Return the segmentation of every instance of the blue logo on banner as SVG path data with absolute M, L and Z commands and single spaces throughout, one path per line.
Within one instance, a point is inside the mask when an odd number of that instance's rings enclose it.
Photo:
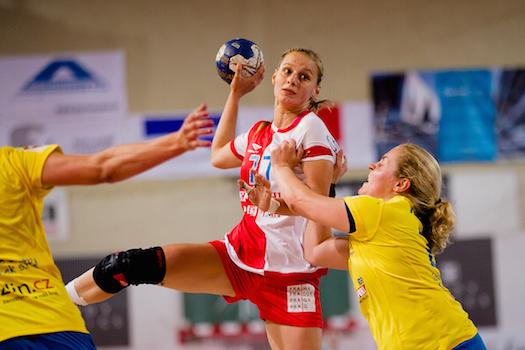
M 146 138 L 156 137 L 176 131 L 180 129 L 185 119 L 186 115 L 179 115 L 181 116 L 165 117 L 161 118 L 163 119 L 152 117 L 146 117 L 144 124 L 144 133 Z M 209 118 L 213 120 L 215 127 L 218 123 L 221 115 L 216 115 L 210 114 Z M 203 137 L 203 139 L 208 140 L 212 140 L 212 135 L 207 137 Z
M 79 92 L 96 89 L 100 89 L 104 87 L 103 82 L 96 77 L 84 67 L 74 60 L 55 60 L 50 63 L 26 84 L 21 91 L 24 93 L 38 93 L 61 92 Z

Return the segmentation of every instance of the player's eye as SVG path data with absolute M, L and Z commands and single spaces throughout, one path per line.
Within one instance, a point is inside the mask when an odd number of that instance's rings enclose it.
M 307 74 L 300 74 L 300 80 L 303 81 L 308 81 L 310 80 L 310 76 Z

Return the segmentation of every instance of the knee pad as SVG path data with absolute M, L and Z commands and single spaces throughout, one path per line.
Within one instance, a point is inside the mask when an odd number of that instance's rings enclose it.
M 147 249 L 133 249 L 122 252 L 114 253 L 106 257 L 97 264 L 93 272 L 93 277 L 97 285 L 105 292 L 113 294 L 118 292 L 129 285 L 150 284 L 158 284 L 163 281 L 166 271 L 166 262 L 164 252 L 160 246 Z

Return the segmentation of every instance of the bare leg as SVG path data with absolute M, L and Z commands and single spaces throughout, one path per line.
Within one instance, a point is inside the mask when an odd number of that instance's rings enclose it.
M 201 244 L 172 244 L 162 247 L 166 258 L 166 275 L 161 285 L 165 287 L 175 289 L 184 292 L 205 293 L 230 296 L 234 296 L 234 290 L 224 270 L 221 259 L 213 246 L 207 243 Z M 113 295 L 105 292 L 98 287 L 93 277 L 93 267 L 77 278 L 74 285 L 78 295 L 82 298 L 89 304 L 101 302 L 109 298 Z
M 266 322 L 266 333 L 272 350 L 293 350 L 297 349 L 306 350 L 317 350 L 321 349 L 322 333 L 322 329 L 313 327 L 309 328 L 281 325 L 270 322 Z
M 207 243 L 202 244 L 172 244 L 163 247 L 166 257 L 167 269 L 165 278 L 162 285 L 168 288 L 175 289 L 183 292 L 198 293 L 204 293 L 228 296 L 234 296 L 235 293 L 227 276 L 219 255 L 214 247 Z

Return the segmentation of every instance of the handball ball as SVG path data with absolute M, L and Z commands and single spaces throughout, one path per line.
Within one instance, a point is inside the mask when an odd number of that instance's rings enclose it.
M 223 44 L 219 50 L 216 57 L 216 66 L 219 76 L 230 85 L 233 78 L 237 64 L 240 63 L 243 65 L 242 75 L 246 77 L 253 75 L 263 62 L 263 55 L 261 50 L 255 43 L 249 40 L 241 38 L 236 38 Z

